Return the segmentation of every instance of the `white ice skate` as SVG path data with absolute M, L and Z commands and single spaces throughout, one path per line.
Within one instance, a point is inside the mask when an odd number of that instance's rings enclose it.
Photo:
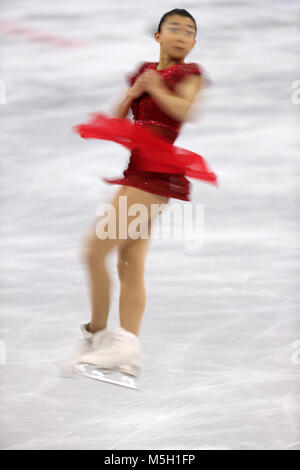
M 61 363 L 61 375 L 66 377 L 71 376 L 76 372 L 75 366 L 79 357 L 92 351 L 97 348 L 105 348 L 111 343 L 113 331 L 109 328 L 105 328 L 95 333 L 92 333 L 87 330 L 87 324 L 82 324 L 80 328 L 84 337 L 80 340 L 79 339 L 75 349 L 67 359 Z
M 119 326 L 113 332 L 111 343 L 106 348 L 97 347 L 88 353 L 83 355 L 77 359 L 76 372 L 82 375 L 99 380 L 104 381 L 131 388 L 137 389 L 136 380 L 140 373 L 142 358 L 141 344 L 138 336 L 130 332 Z

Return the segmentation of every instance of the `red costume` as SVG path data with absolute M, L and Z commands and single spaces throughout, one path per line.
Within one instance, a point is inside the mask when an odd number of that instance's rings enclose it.
M 179 133 L 180 128 L 183 123 L 172 118 L 161 109 L 150 94 L 146 92 L 132 102 L 131 108 L 134 118 L 134 122 L 126 118 L 112 118 L 102 113 L 91 113 L 92 119 L 89 123 L 73 127 L 83 138 L 97 138 L 116 142 L 130 149 L 131 153 L 129 163 L 121 178 L 101 178 L 108 183 L 133 186 L 153 193 L 182 200 L 189 201 L 190 183 L 186 176 L 204 180 L 217 186 L 217 177 L 211 170 L 201 155 L 173 145 Z M 139 75 L 149 68 L 157 71 L 169 89 L 173 90 L 174 86 L 188 74 L 204 74 L 197 63 L 177 64 L 161 70 L 155 70 L 159 62 L 143 62 L 138 68 L 136 72 L 128 75 L 128 81 L 131 87 Z

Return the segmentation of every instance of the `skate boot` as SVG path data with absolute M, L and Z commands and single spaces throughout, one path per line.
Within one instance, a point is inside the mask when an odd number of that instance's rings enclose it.
M 119 326 L 113 331 L 111 344 L 105 348 L 97 347 L 93 350 L 85 354 L 78 358 L 77 363 L 88 364 L 93 365 L 102 370 L 116 370 L 122 373 L 138 377 L 140 373 L 142 360 L 142 350 L 140 341 L 138 336 Z
M 75 371 L 75 367 L 77 363 L 78 358 L 85 354 L 90 352 L 97 348 L 104 348 L 110 344 L 112 339 L 112 330 L 108 328 L 101 329 L 95 333 L 91 333 L 87 328 L 88 324 L 82 324 L 80 328 L 84 337 L 80 341 L 79 339 L 75 349 L 67 359 L 61 363 L 61 372 L 63 376 L 67 376 L 72 375 Z

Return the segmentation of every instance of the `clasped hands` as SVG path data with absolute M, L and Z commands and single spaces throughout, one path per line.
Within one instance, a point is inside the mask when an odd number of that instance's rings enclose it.
M 158 72 L 152 69 L 149 70 L 147 70 L 138 76 L 134 83 L 134 85 L 130 88 L 128 92 L 128 96 L 133 99 L 137 98 L 146 92 L 151 94 L 155 89 L 160 88 L 166 88 L 163 80 Z

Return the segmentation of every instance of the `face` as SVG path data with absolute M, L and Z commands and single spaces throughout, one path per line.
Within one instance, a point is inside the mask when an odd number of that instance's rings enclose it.
M 155 40 L 160 43 L 163 51 L 173 58 L 182 59 L 187 55 L 196 43 L 195 36 L 196 31 L 194 21 L 190 18 L 178 15 L 171 15 L 165 20 L 161 27 L 161 33 L 155 32 Z

